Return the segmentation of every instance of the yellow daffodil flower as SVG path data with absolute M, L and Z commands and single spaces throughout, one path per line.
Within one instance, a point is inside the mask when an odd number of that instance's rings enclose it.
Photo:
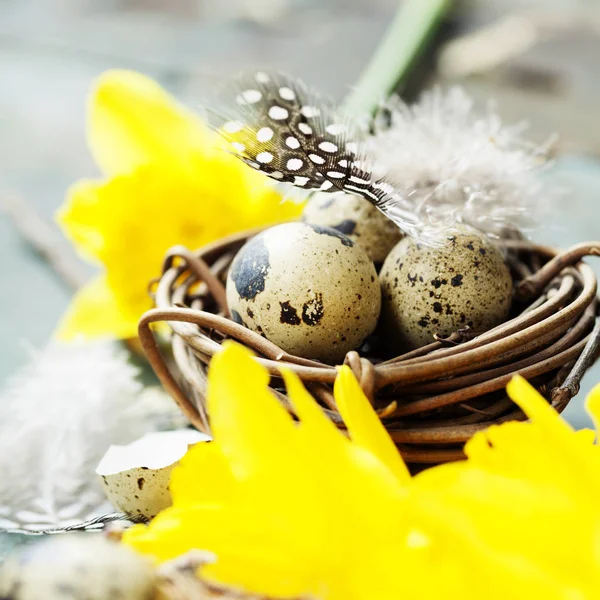
M 277 597 L 308 595 L 325 599 L 398 598 L 400 589 L 407 589 L 397 573 L 403 502 L 409 477 L 407 469 L 348 367 L 341 367 L 334 394 L 351 435 L 349 440 L 332 424 L 292 372 L 283 372 L 288 393 L 300 423 L 296 423 L 268 389 L 269 376 L 264 368 L 254 361 L 248 350 L 230 343 L 212 360 L 207 398 L 215 441 L 194 446 L 175 471 L 171 483 L 173 506 L 159 515 L 148 527 L 138 525 L 125 533 L 124 542 L 163 561 L 200 547 L 216 554 L 217 562 L 202 573 L 243 589 Z
M 600 448 L 594 444 L 594 432 L 586 431 L 575 432 L 533 387 L 518 376 L 508 386 L 508 393 L 530 418 L 530 422 L 513 422 L 491 427 L 475 436 L 466 446 L 467 461 L 433 468 L 417 476 L 412 482 L 409 506 L 405 515 L 421 542 L 420 551 L 412 556 L 414 570 L 425 569 L 430 575 L 423 587 L 423 593 L 442 594 L 448 598 L 481 598 L 483 589 L 485 598 L 598 599 L 600 591 Z M 600 385 L 588 397 L 588 408 L 598 425 L 600 417 Z
M 333 426 L 293 373 L 282 372 L 298 421 L 294 421 L 268 390 L 269 376 L 247 350 L 230 343 L 213 360 L 209 374 L 208 406 L 214 431 L 214 442 L 195 446 L 175 469 L 171 484 L 174 505 L 160 514 L 149 526 L 136 526 L 125 533 L 124 542 L 161 563 L 197 548 L 215 553 L 216 564 L 204 568 L 201 574 L 249 592 L 274 597 L 307 596 L 324 599 L 389 600 L 397 598 L 467 600 L 491 599 L 590 600 L 597 598 L 600 582 L 600 454 L 591 431 L 574 432 L 529 384 L 517 376 L 507 390 L 531 421 L 503 424 L 476 435 L 466 446 L 467 460 L 432 468 L 412 478 L 348 367 L 341 367 L 333 392 L 350 435 L 347 439 Z M 600 386 L 589 397 L 588 406 L 597 423 L 600 418 Z
M 302 206 L 289 202 L 283 203 L 279 194 L 266 183 L 266 179 L 223 150 L 217 139 L 192 112 L 179 104 L 151 79 L 132 71 L 109 71 L 99 78 L 92 93 L 88 109 L 88 141 L 95 159 L 107 179 L 101 181 L 81 180 L 70 189 L 65 204 L 58 213 L 58 222 L 83 257 L 101 265 L 104 271 L 77 294 L 59 329 L 58 335 L 62 338 L 111 336 L 121 338 L 135 337 L 140 315 L 152 305 L 146 291 L 149 281 L 160 274 L 160 266 L 166 251 L 178 243 L 193 249 L 233 232 L 292 219 L 299 215 Z

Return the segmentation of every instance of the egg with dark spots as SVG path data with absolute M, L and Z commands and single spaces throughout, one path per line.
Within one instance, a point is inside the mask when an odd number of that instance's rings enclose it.
M 365 199 L 358 196 L 342 193 L 334 194 L 321 192 L 313 195 L 305 207 L 303 214 L 303 221 L 318 225 L 328 226 L 346 235 L 365 250 L 371 259 L 376 263 L 382 263 L 389 252 L 402 237 L 402 233 L 398 227 L 369 202 Z
M 236 256 L 229 270 L 227 280 L 227 303 L 233 319 L 270 340 L 288 353 L 333 364 L 343 361 L 346 353 L 360 346 L 376 327 L 381 307 L 381 292 L 374 265 L 364 250 L 343 233 L 330 227 L 305 223 L 288 223 L 267 229 L 249 240 Z
M 22 547 L 12 554 L 0 568 L 0 598 L 14 600 L 149 600 L 155 597 L 155 574 L 150 562 L 121 544 L 111 541 L 97 534 L 82 533 L 49 537 L 39 542 Z
M 475 333 L 481 333 L 502 323 L 507 319 L 512 301 L 513 283 L 510 272 L 499 249 L 484 234 L 462 225 L 457 231 L 445 237 L 441 244 L 430 247 L 418 244 L 412 238 L 403 238 L 390 253 L 381 270 L 380 277 L 383 296 L 382 320 L 389 334 L 391 343 L 397 350 L 418 348 L 434 341 L 434 335 L 447 336 L 468 325 Z

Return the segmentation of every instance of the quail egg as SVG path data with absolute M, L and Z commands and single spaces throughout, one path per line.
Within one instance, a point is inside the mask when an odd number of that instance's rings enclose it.
M 448 235 L 441 246 L 424 246 L 409 238 L 402 239 L 388 255 L 380 274 L 382 289 L 382 320 L 392 339 L 392 344 L 401 348 L 415 348 L 434 342 L 434 333 L 444 337 L 467 326 L 479 334 L 507 320 L 511 304 L 513 287 L 512 277 L 501 252 L 486 236 L 474 229 L 462 225 L 453 234 Z
M 264 231 L 247 242 L 233 261 L 227 277 L 227 301 L 233 319 L 270 340 L 289 353 L 330 363 L 341 362 L 347 352 L 356 348 L 375 329 L 380 312 L 381 294 L 375 268 L 365 251 L 345 235 L 332 228 L 306 223 L 286 223 Z
M 147 561 L 124 546 L 95 534 L 79 533 L 48 538 L 40 542 L 22 547 L 6 560 L 0 569 L 0 597 L 15 600 L 113 600 L 117 598 L 124 600 L 149 600 L 154 597 L 155 579 L 153 569 Z
M 314 224 L 328 226 L 345 234 L 365 250 L 371 259 L 376 263 L 382 263 L 389 252 L 402 237 L 402 233 L 398 226 L 385 216 L 373 205 L 365 199 L 355 195 L 340 193 L 333 194 L 321 192 L 315 194 L 306 205 L 303 212 L 303 220 Z

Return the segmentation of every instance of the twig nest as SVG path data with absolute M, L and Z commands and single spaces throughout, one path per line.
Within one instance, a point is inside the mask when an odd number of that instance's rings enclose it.
M 462 225 L 453 235 L 449 235 L 441 246 L 429 247 L 421 245 L 410 238 L 402 239 L 389 254 L 380 273 L 383 298 L 382 318 L 392 345 L 403 348 L 416 348 L 432 342 L 435 334 L 446 336 L 467 326 L 479 334 L 507 320 L 511 304 L 513 284 L 510 272 L 499 249 L 484 234 Z
M 333 194 L 320 192 L 315 194 L 307 204 L 303 212 L 303 220 L 314 224 L 328 226 L 346 235 L 365 250 L 371 259 L 376 263 L 382 263 L 390 251 L 403 235 L 398 226 L 379 211 L 373 204 L 358 196 L 343 193 Z
M 143 516 L 150 519 L 173 503 L 169 490 L 169 484 L 172 471 L 178 462 L 187 452 L 190 445 L 200 442 L 207 441 L 209 437 L 195 430 L 185 430 L 149 433 L 138 440 L 126 446 L 111 446 L 96 469 L 107 497 L 115 508 L 131 516 Z
M 227 303 L 234 320 L 269 339 L 287 352 L 300 356 L 334 363 L 342 360 L 347 352 L 356 348 L 375 329 L 380 312 L 381 294 L 375 268 L 365 251 L 345 235 L 332 228 L 304 223 L 287 223 L 266 230 L 248 241 L 233 261 L 227 277 Z
M 98 535 L 86 534 L 68 534 L 50 538 L 21 548 L 4 563 L 0 570 L 0 597 L 15 600 L 114 600 L 118 598 L 124 600 L 150 600 L 154 594 L 155 577 L 152 567 L 147 561 L 124 546 Z

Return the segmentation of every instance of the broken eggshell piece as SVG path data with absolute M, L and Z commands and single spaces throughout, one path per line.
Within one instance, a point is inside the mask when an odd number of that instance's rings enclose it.
M 173 468 L 187 452 L 190 445 L 211 440 L 209 436 L 191 429 L 149 433 L 138 440 L 126 446 L 111 446 L 96 469 L 108 499 L 119 510 L 131 516 L 142 516 L 150 519 L 173 503 L 168 488 Z

